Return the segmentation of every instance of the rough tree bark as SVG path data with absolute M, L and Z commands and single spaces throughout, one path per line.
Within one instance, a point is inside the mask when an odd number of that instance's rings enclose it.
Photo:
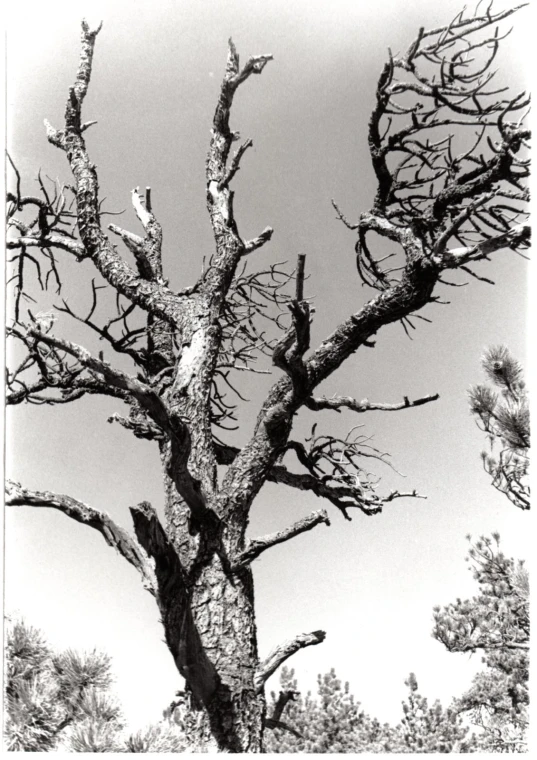
M 352 508 L 373 516 L 395 498 L 418 496 L 417 492 L 380 494 L 361 462 L 364 456 L 383 458 L 359 435 L 341 439 L 315 433 L 304 443 L 290 439 L 293 419 L 299 410 L 397 411 L 434 401 L 437 395 L 393 403 L 313 396 L 315 389 L 358 349 L 370 349 L 378 329 L 397 321 L 412 328 L 411 315 L 440 298 L 436 292 L 447 269 L 479 277 L 470 266 L 504 247 L 519 252 L 528 246 L 530 232 L 522 208 L 527 198 L 524 147 L 530 135 L 521 120 L 528 99 L 490 90 L 491 68 L 501 37 L 494 28 L 517 9 L 494 13 L 488 9 L 466 17 L 461 13 L 446 27 L 421 32 L 403 55 L 389 57 L 377 85 L 376 104 L 369 122 L 369 145 L 378 187 L 372 208 L 351 224 L 334 202 L 339 218 L 357 235 L 356 258 L 360 279 L 379 292 L 310 352 L 311 307 L 304 295 L 304 257 L 299 257 L 296 273 L 287 276 L 276 264 L 266 272 L 247 272 L 243 261 L 272 238 L 269 226 L 250 242 L 242 239 L 234 216 L 231 183 L 252 140 L 243 142 L 230 159 L 232 144 L 238 137 L 228 125 L 235 91 L 254 74 L 261 74 L 272 55 L 251 56 L 242 67 L 232 40 L 215 113 L 206 169 L 207 206 L 214 235 L 214 253 L 195 285 L 176 293 L 167 286 L 162 255 L 162 229 L 152 208 L 151 191 L 132 191 L 132 204 L 145 233 L 142 237 L 110 223 L 107 229 L 123 242 L 133 263 L 126 262 L 102 225 L 97 173 L 86 146 L 82 107 L 90 81 L 97 30 L 82 24 L 80 65 L 67 99 L 64 124 L 56 129 L 45 121 L 48 140 L 66 154 L 74 184 L 49 190 L 40 180 L 40 196 L 24 196 L 15 163 L 16 191 L 8 193 L 8 249 L 14 252 L 14 319 L 7 332 L 25 350 L 22 362 L 7 373 L 8 403 L 70 403 L 86 394 L 109 395 L 128 405 L 128 416 L 116 414 L 109 419 L 159 447 L 165 492 L 165 524 L 148 502 L 131 508 L 136 538 L 129 535 L 104 514 L 68 496 L 33 490 L 8 482 L 7 504 L 54 508 L 100 531 L 107 542 L 136 568 L 159 607 L 168 647 L 200 717 L 200 737 L 226 751 L 261 752 L 265 719 L 264 682 L 297 649 L 322 642 L 323 631 L 300 635 L 276 648 L 266 660 L 260 659 L 257 644 L 251 561 L 262 552 L 330 520 L 323 509 L 276 533 L 251 540 L 245 535 L 252 503 L 266 480 L 325 497 L 347 519 Z M 93 306 L 86 316 L 78 314 L 65 301 L 56 308 L 96 332 L 114 352 L 128 356 L 137 369 L 132 375 L 85 349 L 54 334 L 54 314 L 21 315 L 29 261 L 60 288 L 57 255 L 92 261 L 107 285 L 118 293 L 118 313 L 103 326 L 94 320 L 99 287 L 92 282 Z M 248 443 L 239 450 L 221 441 L 217 434 L 234 413 L 221 388 L 240 370 L 255 370 L 254 359 L 264 352 L 281 373 L 265 399 Z M 399 254 L 380 257 L 370 250 L 370 237 L 385 238 L 398 246 Z M 476 138 L 457 154 L 453 131 Z M 292 450 L 301 466 L 301 472 L 289 470 L 283 459 Z M 271 322 L 275 336 L 268 339 L 258 325 L 260 318 Z M 281 307 L 289 307 L 290 326 L 280 331 Z M 127 322 L 132 313 L 145 315 L 143 325 L 134 328 Z M 285 293 L 290 281 L 295 280 L 294 298 Z M 75 219 L 78 236 L 65 225 Z

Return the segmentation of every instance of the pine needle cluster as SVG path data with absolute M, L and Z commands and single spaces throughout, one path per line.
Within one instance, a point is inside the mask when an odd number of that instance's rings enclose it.
M 48 645 L 40 632 L 21 621 L 16 621 L 7 629 L 6 665 L 6 748 L 12 751 L 53 751 L 59 748 L 75 751 L 116 751 L 117 745 L 114 738 L 122 726 L 120 708 L 107 692 L 111 684 L 110 658 L 96 651 L 82 654 L 70 650 L 57 654 Z
M 490 450 L 481 452 L 484 470 L 491 475 L 494 487 L 506 495 L 514 505 L 524 510 L 530 509 L 530 490 L 528 480 L 530 437 L 530 419 L 528 393 L 524 380 L 522 367 L 505 346 L 496 346 L 487 350 L 482 359 L 482 364 L 486 374 L 498 390 L 484 385 L 477 385 L 469 388 L 470 408 L 480 427 L 487 434 Z
M 48 645 L 41 632 L 21 621 L 14 621 L 6 629 L 5 748 L 9 751 L 38 752 L 52 751 L 83 752 L 198 752 L 206 750 L 193 745 L 185 728 L 170 717 L 129 735 L 120 708 L 111 693 L 112 679 L 110 658 L 101 652 L 80 653 L 70 649 L 57 653 Z

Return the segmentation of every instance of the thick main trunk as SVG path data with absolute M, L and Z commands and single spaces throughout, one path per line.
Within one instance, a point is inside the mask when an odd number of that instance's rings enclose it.
M 257 695 L 254 680 L 258 659 L 252 572 L 248 567 L 235 575 L 230 572 L 226 549 L 229 545 L 228 529 L 216 518 L 200 524 L 193 519 L 170 479 L 166 477 L 166 508 L 167 532 L 184 569 L 184 590 L 171 591 L 175 596 L 167 600 L 163 616 L 167 644 L 193 698 L 192 702 L 198 713 L 193 743 L 233 752 L 261 752 L 265 703 L 263 695 Z

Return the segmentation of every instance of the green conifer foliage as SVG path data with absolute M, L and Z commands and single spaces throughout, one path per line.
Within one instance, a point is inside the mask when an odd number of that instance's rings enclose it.
M 479 427 L 487 434 L 490 444 L 490 452 L 482 452 L 483 468 L 492 476 L 492 483 L 500 492 L 505 493 L 514 505 L 524 510 L 530 510 L 530 490 L 528 480 L 528 455 L 530 444 L 530 421 L 528 396 L 521 366 L 504 346 L 497 346 L 487 350 L 482 360 L 484 370 L 499 392 L 480 384 L 469 389 L 471 411 L 478 422 Z

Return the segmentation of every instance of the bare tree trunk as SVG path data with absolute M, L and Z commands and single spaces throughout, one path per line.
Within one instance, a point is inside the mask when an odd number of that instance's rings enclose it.
M 230 536 L 234 532 L 210 512 L 206 520 L 198 523 L 192 516 L 190 510 L 177 492 L 171 478 L 165 473 L 167 534 L 182 565 L 184 587 L 174 590 L 175 597 L 165 601 L 162 607 L 166 641 L 191 694 L 193 708 L 199 712 L 193 742 L 205 747 L 215 741 L 218 749 L 234 752 L 261 752 L 265 705 L 264 695 L 259 692 L 255 678 L 259 661 L 255 620 L 253 578 L 249 565 L 234 570 L 228 558 L 229 543 L 235 544 L 238 536 Z
M 256 629 L 253 602 L 253 580 L 250 568 L 241 570 L 235 577 L 225 570 L 219 557 L 214 554 L 207 564 L 200 563 L 199 570 L 194 575 L 191 597 L 191 611 L 194 625 L 200 637 L 201 645 L 216 667 L 218 685 L 204 710 L 206 720 L 200 723 L 200 739 L 207 740 L 212 737 L 217 741 L 219 749 L 235 752 L 260 752 L 262 748 L 262 735 L 265 707 L 264 695 L 257 693 L 254 682 L 258 662 Z M 188 663 L 181 667 L 188 673 Z

